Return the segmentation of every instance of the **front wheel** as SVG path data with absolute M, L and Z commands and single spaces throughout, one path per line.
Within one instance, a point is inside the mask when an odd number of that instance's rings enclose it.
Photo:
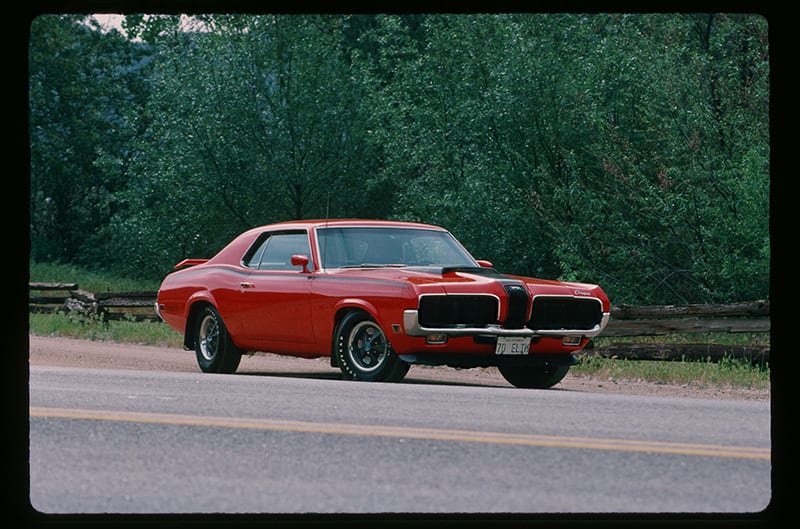
M 345 316 L 336 331 L 334 346 L 334 351 L 338 365 L 346 378 L 368 381 L 400 382 L 408 371 L 410 365 L 397 357 L 380 326 L 365 313 L 361 312 L 352 312 Z
M 235 372 L 241 360 L 241 351 L 234 345 L 218 312 L 212 306 L 205 306 L 198 317 L 195 332 L 195 351 L 198 364 L 202 371 L 208 373 L 222 373 L 229 374 Z
M 555 385 L 561 381 L 567 373 L 569 369 L 570 365 L 560 366 L 544 365 L 546 366 L 499 366 L 498 368 L 502 376 L 511 384 L 518 388 L 535 389 L 546 389 Z

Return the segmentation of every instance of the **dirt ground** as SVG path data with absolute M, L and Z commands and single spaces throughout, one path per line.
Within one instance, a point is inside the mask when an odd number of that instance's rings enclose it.
M 199 372 L 193 352 L 173 348 L 29 335 L 29 364 L 54 366 L 191 372 Z M 656 384 L 632 380 L 611 380 L 570 373 L 552 390 L 716 399 L 731 399 L 769 401 L 770 391 L 727 387 L 688 385 Z M 256 354 L 243 357 L 237 373 L 333 379 L 341 378 L 340 370 L 330 367 L 328 358 L 305 359 L 268 354 Z M 505 387 L 510 387 L 495 368 L 455 369 L 446 367 L 412 366 L 403 383 L 453 384 Z

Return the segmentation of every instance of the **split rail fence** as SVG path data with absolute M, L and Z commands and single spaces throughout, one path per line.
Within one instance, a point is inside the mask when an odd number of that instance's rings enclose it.
M 30 282 L 29 287 L 29 312 L 48 313 L 58 312 L 75 313 L 89 317 L 96 317 L 105 322 L 113 320 L 160 321 L 154 309 L 157 292 L 149 291 L 91 292 L 79 289 L 78 283 L 38 283 Z
M 764 365 L 769 362 L 770 345 L 732 345 L 713 343 L 644 343 L 612 342 L 613 338 L 650 336 L 683 335 L 690 337 L 699 333 L 770 333 L 770 300 L 753 301 L 714 305 L 650 306 L 628 306 L 612 307 L 611 319 L 601 336 L 607 344 L 585 351 L 590 354 L 597 354 L 604 357 L 634 360 L 704 360 L 719 361 L 726 357 L 747 360 L 754 364 Z
M 583 352 L 604 357 L 634 360 L 704 360 L 719 361 L 724 358 L 746 359 L 754 364 L 766 364 L 769 360 L 769 345 L 731 345 L 712 343 L 630 343 L 626 341 L 614 342 L 613 338 L 676 335 L 691 336 L 700 333 L 768 333 L 770 329 L 770 304 L 768 300 L 715 305 L 649 306 L 626 306 L 612 307 L 611 320 L 601 335 L 603 345 L 591 345 Z M 112 320 L 160 321 L 153 309 L 157 293 L 153 291 L 103 292 L 94 293 L 79 289 L 77 283 L 36 283 L 30 282 L 29 308 L 31 312 L 68 312 L 97 318 L 105 322 Z

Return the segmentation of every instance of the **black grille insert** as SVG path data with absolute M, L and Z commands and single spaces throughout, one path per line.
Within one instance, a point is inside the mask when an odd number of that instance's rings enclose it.
M 483 295 L 431 295 L 421 297 L 418 314 L 419 322 L 424 327 L 435 328 L 450 327 L 458 325 L 463 325 L 471 327 L 482 327 L 488 324 L 497 323 L 498 301 L 496 297 Z
M 504 323 L 504 327 L 508 329 L 516 329 L 523 328 L 527 319 L 529 296 L 527 288 L 522 284 L 507 284 L 503 286 L 508 296 L 507 313 Z
M 534 330 L 558 330 L 562 329 L 573 330 L 590 330 L 600 323 L 602 318 L 602 307 L 598 300 L 585 298 L 555 297 L 540 296 L 534 299 L 531 319 L 527 326 Z

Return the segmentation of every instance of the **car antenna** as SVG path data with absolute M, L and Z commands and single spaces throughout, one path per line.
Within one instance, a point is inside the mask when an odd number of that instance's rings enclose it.
M 323 241 L 322 256 L 321 262 L 323 270 L 327 264 L 327 260 L 326 255 L 328 243 L 328 225 L 330 210 L 330 190 L 328 190 L 326 201 L 325 224 L 325 237 Z

